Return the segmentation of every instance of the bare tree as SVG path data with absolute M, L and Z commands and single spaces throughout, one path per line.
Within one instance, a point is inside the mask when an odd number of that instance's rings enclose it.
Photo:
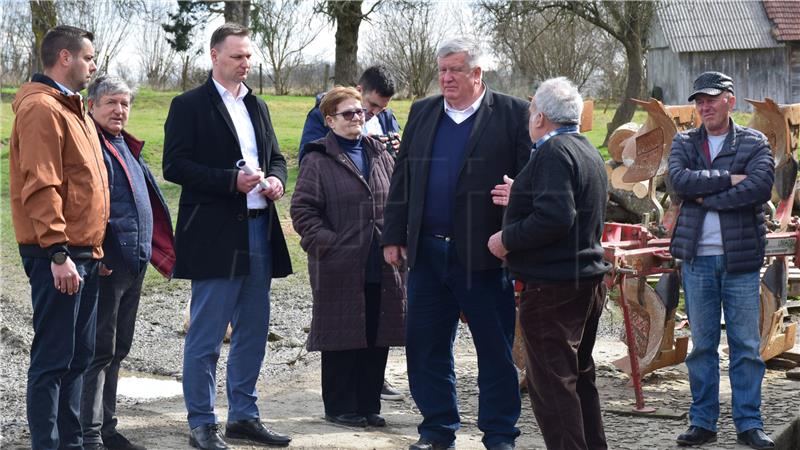
M 137 46 L 137 50 L 140 67 L 140 72 L 144 82 L 153 89 L 164 89 L 175 76 L 176 68 L 176 53 L 166 40 L 166 33 L 160 25 L 158 20 L 146 21 L 142 29 L 141 38 Z
M 33 52 L 31 60 L 31 72 L 41 72 L 43 69 L 39 51 L 41 47 L 41 43 L 44 36 L 49 29 L 57 25 L 58 17 L 55 4 L 49 0 L 30 0 L 31 22 L 31 26 L 34 39 L 33 44 Z
M 405 88 L 409 97 L 418 98 L 426 96 L 430 85 L 436 77 L 437 69 L 435 53 L 442 37 L 443 24 L 437 18 L 436 5 L 429 1 L 390 3 L 383 10 L 380 18 L 374 22 L 377 26 L 373 28 L 371 37 L 367 46 L 374 62 L 382 64 L 389 68 L 401 86 Z
M 61 22 L 80 27 L 92 32 L 94 36 L 95 59 L 98 66 L 98 73 L 108 72 L 109 66 L 119 54 L 130 35 L 138 17 L 142 2 L 138 0 L 110 0 L 102 1 L 80 0 L 59 0 L 56 4 Z
M 573 15 L 560 10 L 537 11 L 517 2 L 483 1 L 479 6 L 483 11 L 483 28 L 491 35 L 494 48 L 498 56 L 511 63 L 511 70 L 517 79 L 522 78 L 523 83 L 529 89 L 538 82 L 557 76 L 566 76 L 582 89 L 592 76 L 598 74 L 601 66 L 609 60 L 608 43 L 614 40 L 597 27 Z
M 355 85 L 358 78 L 358 39 L 361 22 L 369 17 L 382 4 L 382 0 L 376 0 L 367 12 L 362 12 L 362 0 L 348 1 L 326 0 L 325 1 L 317 0 L 314 11 L 326 15 L 331 23 L 336 24 L 335 41 L 335 60 L 334 79 L 337 84 L 346 85 Z
M 647 47 L 647 37 L 658 3 L 657 1 L 643 0 L 621 1 L 611 0 L 578 1 L 560 0 L 543 0 L 535 2 L 516 2 L 517 14 L 525 11 L 540 12 L 551 10 L 558 10 L 580 18 L 602 30 L 620 43 L 624 50 L 627 68 L 625 89 L 612 121 L 608 123 L 604 146 L 611 133 L 619 126 L 631 120 L 636 107 L 627 99 L 642 96 L 644 88 L 644 57 Z
M 253 25 L 254 37 L 257 42 L 256 48 L 271 67 L 270 77 L 277 95 L 288 95 L 290 88 L 289 81 L 293 71 L 303 62 L 303 51 L 314 41 L 323 28 L 314 22 L 313 11 L 304 3 L 298 0 L 267 0 L 255 5 L 253 12 Z
M 31 26 L 30 4 L 23 2 L 11 2 L 4 5 L 0 19 L 0 39 L 4 44 L 0 49 L 0 84 L 18 85 L 29 78 L 30 73 L 33 43 L 33 36 Z

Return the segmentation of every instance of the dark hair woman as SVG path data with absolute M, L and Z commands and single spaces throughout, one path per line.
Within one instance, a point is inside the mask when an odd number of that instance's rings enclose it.
M 365 113 L 359 92 L 352 88 L 336 87 L 324 95 L 320 110 L 330 130 L 326 137 L 307 144 L 291 205 L 291 215 L 294 227 L 301 237 L 301 245 L 308 255 L 308 267 L 313 296 L 313 314 L 307 350 L 322 352 L 322 391 L 326 420 L 349 426 L 385 426 L 385 421 L 380 415 L 380 397 L 389 346 L 403 346 L 406 308 L 405 271 L 384 263 L 379 243 L 383 226 L 383 213 L 394 163 L 380 142 L 362 135 Z

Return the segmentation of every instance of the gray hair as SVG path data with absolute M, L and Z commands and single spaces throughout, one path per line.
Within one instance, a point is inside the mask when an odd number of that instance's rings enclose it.
M 483 53 L 478 42 L 470 38 L 464 37 L 458 37 L 446 40 L 439 46 L 436 55 L 437 59 L 443 58 L 455 53 L 466 52 L 466 61 L 470 69 L 481 66 L 483 55 Z
M 93 102 L 97 103 L 105 95 L 128 94 L 130 97 L 130 102 L 133 103 L 134 95 L 133 89 L 122 79 L 118 77 L 106 75 L 101 75 L 94 80 L 88 87 L 88 96 Z
M 558 124 L 579 124 L 583 107 L 583 99 L 577 88 L 565 77 L 558 77 L 544 81 L 537 89 L 533 99 L 536 106 L 536 110 L 541 113 L 552 122 Z

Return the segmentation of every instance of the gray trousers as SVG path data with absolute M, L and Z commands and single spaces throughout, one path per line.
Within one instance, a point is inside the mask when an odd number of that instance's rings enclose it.
M 84 436 L 84 443 L 102 443 L 101 437 L 108 437 L 116 434 L 116 399 L 120 365 L 129 352 L 133 341 L 135 322 L 143 282 L 146 271 L 146 265 L 136 277 L 125 270 L 115 270 L 108 276 L 99 276 L 99 296 L 97 306 L 97 325 L 94 357 L 84 375 L 80 417 Z

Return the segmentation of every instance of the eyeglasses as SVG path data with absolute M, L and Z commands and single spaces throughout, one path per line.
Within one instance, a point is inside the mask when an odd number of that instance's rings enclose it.
M 365 117 L 367 110 L 363 108 L 357 109 L 344 111 L 332 114 L 335 116 L 340 115 L 346 120 L 352 121 L 357 114 L 358 116 Z

